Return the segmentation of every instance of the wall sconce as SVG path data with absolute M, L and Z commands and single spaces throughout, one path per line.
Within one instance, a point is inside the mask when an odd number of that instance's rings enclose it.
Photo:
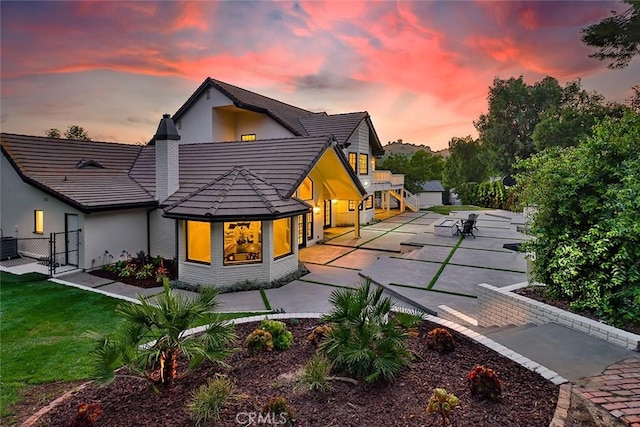
M 313 208 L 313 212 L 317 214 L 317 212 L 318 214 L 321 210 L 320 206 L 316 205 Z
M 364 181 L 363 184 L 365 188 L 369 186 L 369 181 Z

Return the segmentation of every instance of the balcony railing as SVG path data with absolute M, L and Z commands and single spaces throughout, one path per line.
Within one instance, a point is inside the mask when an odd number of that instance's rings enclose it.
M 404 174 L 394 174 L 390 171 L 384 170 L 377 170 L 373 172 L 373 183 L 379 186 L 389 186 L 395 188 L 399 188 L 404 186 Z

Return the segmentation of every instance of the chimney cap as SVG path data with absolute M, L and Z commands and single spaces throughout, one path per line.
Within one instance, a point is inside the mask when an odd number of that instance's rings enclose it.
M 163 140 L 173 140 L 177 141 L 181 139 L 177 131 L 175 124 L 171 118 L 169 114 L 164 114 L 160 122 L 155 135 L 154 136 L 154 141 Z

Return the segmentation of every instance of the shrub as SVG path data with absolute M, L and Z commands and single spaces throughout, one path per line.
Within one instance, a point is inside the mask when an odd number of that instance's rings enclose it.
M 163 279 L 164 291 L 153 303 L 139 296 L 139 303 L 122 303 L 116 309 L 116 313 L 124 320 L 119 328 L 110 335 L 96 332 L 86 334 L 95 341 L 95 347 L 92 353 L 95 360 L 95 373 L 99 381 L 106 384 L 115 379 L 115 370 L 124 365 L 134 374 L 146 379 L 155 384 L 168 385 L 177 375 L 179 353 L 189 360 L 189 367 L 194 368 L 206 358 L 215 363 L 224 365 L 223 359 L 232 352 L 232 345 L 236 338 L 233 325 L 221 319 L 219 314 L 215 312 L 218 306 L 217 291 L 213 288 L 203 288 L 196 298 L 188 298 L 173 292 L 169 287 L 169 279 Z M 208 325 L 203 333 L 196 335 L 184 335 L 185 331 L 201 324 Z
M 135 278 L 141 280 L 148 279 L 152 277 L 153 277 L 154 272 L 154 268 L 152 264 L 144 264 L 137 272 L 136 271 Z
M 216 375 L 216 377 L 208 380 L 206 384 L 201 386 L 194 392 L 192 392 L 192 398 L 188 406 L 189 411 L 197 426 L 210 420 L 219 421 L 221 411 L 227 401 L 234 396 L 236 387 L 235 382 L 224 376 Z
M 408 335 L 398 324 L 397 320 L 389 315 L 393 306 L 390 298 L 384 297 L 382 287 L 371 291 L 369 280 L 354 289 L 338 289 L 332 292 L 330 299 L 333 307 L 330 313 L 322 319 L 331 324 L 333 328 L 320 345 L 320 350 L 325 353 L 334 366 L 368 382 L 380 380 L 393 380 L 396 374 L 409 365 L 411 355 L 406 343 Z
M 69 422 L 69 427 L 84 427 L 93 426 L 96 422 L 98 418 L 102 415 L 102 409 L 100 403 L 93 403 L 89 404 L 85 403 L 80 403 L 77 408 L 76 414 L 74 418 Z
M 267 404 L 262 407 L 261 412 L 270 423 L 274 425 L 281 424 L 279 425 L 289 426 L 295 421 L 296 411 L 292 406 L 288 405 L 286 399 L 282 396 L 271 398 Z
M 418 313 L 398 312 L 394 315 L 399 325 L 406 331 L 409 336 L 415 337 L 419 336 L 418 327 L 423 320 L 422 316 Z
M 260 351 L 271 351 L 274 346 L 272 336 L 269 332 L 262 329 L 255 329 L 252 333 L 248 335 L 244 342 L 244 346 L 246 347 L 250 354 L 253 354 Z
M 126 278 L 132 277 L 134 276 L 136 272 L 137 266 L 135 263 L 127 263 L 124 268 L 121 269 L 118 275 L 119 277 Z
M 325 356 L 320 353 L 316 353 L 309 361 L 305 363 L 302 374 L 298 379 L 299 382 L 307 385 L 311 391 L 325 392 L 331 389 L 329 382 L 329 375 L 332 369 L 331 363 Z
M 279 321 L 266 319 L 260 322 L 260 328 L 270 333 L 272 337 L 273 341 L 273 348 L 277 350 L 285 350 L 290 348 L 292 344 L 293 340 L 293 335 L 290 331 L 286 330 L 286 323 Z
M 307 340 L 312 343 L 316 347 L 318 347 L 324 338 L 332 329 L 329 324 L 326 324 L 315 327 L 313 331 L 307 336 Z
M 477 365 L 467 376 L 467 381 L 469 385 L 472 396 L 473 395 L 490 400 L 496 400 L 500 397 L 502 389 L 502 382 L 498 377 L 497 373 L 493 370 L 480 365 Z
M 459 405 L 459 399 L 453 394 L 448 392 L 443 388 L 436 388 L 429 401 L 426 411 L 429 414 L 440 414 L 443 420 L 443 426 L 447 426 L 450 425 L 449 416 L 452 410 Z
M 435 328 L 428 332 L 426 341 L 427 345 L 427 348 L 433 349 L 441 353 L 449 352 L 454 350 L 455 346 L 453 337 L 449 331 L 443 328 Z

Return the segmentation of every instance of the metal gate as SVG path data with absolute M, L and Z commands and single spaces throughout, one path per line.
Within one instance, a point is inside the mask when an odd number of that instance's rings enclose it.
M 21 257 L 32 258 L 39 264 L 47 267 L 49 276 L 55 275 L 58 268 L 65 266 L 79 266 L 79 251 L 80 235 L 81 229 L 63 232 L 50 233 L 49 237 L 23 238 L 16 238 L 17 253 Z

